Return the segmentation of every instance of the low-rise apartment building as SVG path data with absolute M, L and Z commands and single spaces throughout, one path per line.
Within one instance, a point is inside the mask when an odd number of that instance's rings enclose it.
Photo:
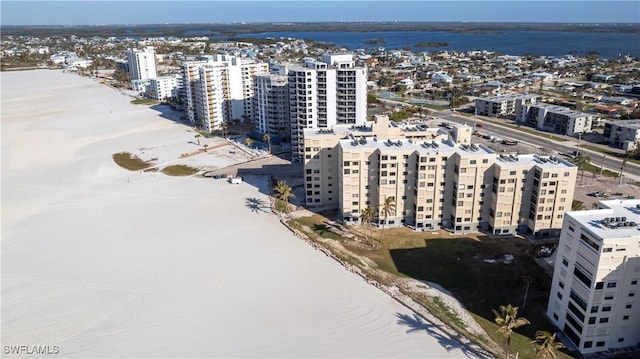
M 598 209 L 566 213 L 559 243 L 557 247 L 553 278 L 546 315 L 566 336 L 581 354 L 585 355 L 615 349 L 637 346 L 640 337 L 640 200 L 610 200 L 599 202 Z
M 510 234 L 519 233 L 539 237 L 556 236 L 561 228 L 564 211 L 570 209 L 577 169 L 573 164 L 558 158 L 534 155 L 499 155 L 485 146 L 472 143 L 470 126 L 455 127 L 450 134 L 441 129 L 430 129 L 419 126 L 401 126 L 389 121 L 386 116 L 376 116 L 376 121 L 369 125 L 305 132 L 305 169 L 306 203 L 310 206 L 337 206 L 346 224 L 360 223 L 360 212 L 370 206 L 378 210 L 376 224 L 391 227 L 405 225 L 420 230 L 445 228 L 460 233 L 483 231 L 495 234 Z M 397 210 L 385 217 L 381 205 L 389 197 L 393 198 Z
M 517 122 L 533 124 L 537 129 L 563 134 L 568 136 L 572 136 L 591 131 L 594 119 L 594 115 L 587 113 L 575 111 L 569 109 L 565 107 L 542 103 L 534 103 L 527 105 L 523 105 L 516 117 Z
M 502 95 L 476 99 L 475 104 L 475 114 L 480 116 L 499 117 L 517 114 L 521 112 L 523 106 L 537 103 L 538 96 L 529 94 L 511 94 L 509 95 Z
M 605 125 L 603 134 L 605 139 L 610 145 L 622 148 L 627 151 L 636 149 L 640 141 L 640 120 L 621 120 L 619 121 L 607 122 Z

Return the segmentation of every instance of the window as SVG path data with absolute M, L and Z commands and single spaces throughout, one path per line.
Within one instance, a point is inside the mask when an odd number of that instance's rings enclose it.
M 586 341 L 583 346 L 583 348 L 591 348 L 593 344 L 593 342 L 591 341 Z
M 618 338 L 618 340 L 617 340 L 619 343 L 624 341 L 624 338 Z
M 588 324 L 591 325 L 595 324 L 596 322 L 596 317 L 590 317 L 588 321 Z
M 629 297 L 634 297 L 635 296 L 635 292 L 630 292 L 629 295 Z
M 607 312 L 611 311 L 611 306 L 603 306 L 602 308 L 602 312 Z
M 561 292 L 557 292 L 557 296 L 560 300 L 561 298 L 562 300 L 563 296 Z
M 632 304 L 628 304 L 624 307 L 627 309 L 631 309 L 632 308 Z
M 606 300 L 613 300 L 614 296 L 612 295 L 608 295 L 603 298 Z
M 608 323 L 608 317 L 603 317 L 605 318 L 600 318 L 599 323 Z
M 598 290 L 603 289 L 604 283 L 605 282 L 597 282 L 595 288 L 596 289 Z
M 597 313 L 599 308 L 598 306 L 592 306 L 590 312 L 593 313 Z
M 599 341 L 596 343 L 596 347 L 604 347 L 605 345 L 605 341 Z
M 628 320 L 629 318 L 628 314 L 627 316 L 626 314 L 624 317 L 623 315 L 623 320 Z
M 636 280 L 632 280 L 631 283 L 631 285 L 635 285 L 639 282 Z
M 603 253 L 612 252 L 612 248 L 603 248 Z
M 617 283 L 615 282 L 611 282 L 607 283 L 607 288 L 615 288 Z

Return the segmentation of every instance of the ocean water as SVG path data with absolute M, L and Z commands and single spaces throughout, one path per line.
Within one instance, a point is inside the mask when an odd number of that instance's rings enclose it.
M 465 51 L 470 50 L 485 50 L 497 52 L 507 55 L 522 55 L 531 54 L 551 56 L 559 56 L 571 53 L 584 57 L 589 51 L 597 51 L 601 58 L 613 59 L 626 54 L 636 57 L 640 57 L 640 33 L 590 32 L 525 31 L 505 31 L 486 33 L 466 33 L 442 31 L 414 31 L 362 32 L 331 32 L 269 32 L 241 35 L 245 38 L 250 37 L 260 38 L 275 37 L 285 37 L 305 39 L 330 43 L 353 50 L 382 47 L 386 49 L 400 49 L 408 47 L 415 51 L 425 51 L 429 52 L 447 50 Z M 421 42 L 446 42 L 449 46 L 434 48 L 416 48 L 415 45 Z M 365 41 L 379 38 L 384 39 L 385 44 L 366 44 Z

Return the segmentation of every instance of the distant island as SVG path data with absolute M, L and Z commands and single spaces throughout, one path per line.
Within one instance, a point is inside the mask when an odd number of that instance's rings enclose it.
M 414 45 L 417 48 L 435 48 L 446 47 L 449 45 L 448 42 L 420 42 Z
M 375 38 L 373 39 L 365 40 L 364 43 L 368 45 L 379 45 L 384 44 L 387 42 L 383 39 L 385 38 Z

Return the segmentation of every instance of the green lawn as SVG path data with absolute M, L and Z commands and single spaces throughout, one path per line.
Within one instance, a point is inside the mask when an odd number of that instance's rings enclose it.
M 155 104 L 156 102 L 152 100 L 148 99 L 138 98 L 139 99 L 135 99 L 130 102 L 132 104 L 148 105 Z
M 153 166 L 153 161 L 145 161 L 134 155 L 130 153 L 126 152 L 120 152 L 112 155 L 112 157 L 115 163 L 124 168 L 132 171 L 136 171 L 148 169 L 149 167 Z
M 196 168 L 184 165 L 173 165 L 163 168 L 161 172 L 162 172 L 167 175 L 174 176 L 190 176 L 200 171 Z

